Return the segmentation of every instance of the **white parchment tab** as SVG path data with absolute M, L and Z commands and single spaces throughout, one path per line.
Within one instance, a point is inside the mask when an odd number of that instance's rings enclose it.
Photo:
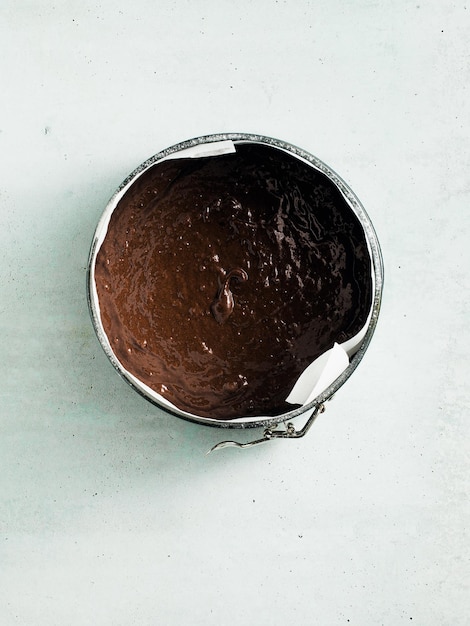
M 175 152 L 164 158 L 164 160 L 173 160 L 183 158 L 199 158 L 212 156 L 216 156 L 237 152 L 233 141 L 229 140 L 223 140 L 225 141 L 214 142 L 205 144 L 201 144 Z
M 333 348 L 324 353 L 309 365 L 300 376 L 286 400 L 288 403 L 304 405 L 310 402 L 327 388 L 349 365 L 349 360 L 347 352 L 338 344 L 335 342 Z

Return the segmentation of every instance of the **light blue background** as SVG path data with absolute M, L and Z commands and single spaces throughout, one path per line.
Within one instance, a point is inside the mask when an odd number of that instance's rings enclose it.
M 267 1 L 24 1 L 2 0 L 0 7 L 0 250 L 0 319 L 2 356 L 0 370 L 0 623 L 28 625 L 322 625 L 468 625 L 469 603 L 469 410 L 468 389 L 469 311 L 469 60 L 470 4 L 447 1 Z M 361 365 L 302 441 L 275 441 L 248 451 L 226 449 L 205 457 L 205 452 L 228 433 L 180 421 L 148 404 L 117 376 L 97 342 L 86 310 L 85 277 L 88 252 L 95 226 L 108 199 L 126 175 L 147 157 L 181 140 L 216 132 L 254 132 L 283 139 L 312 152 L 338 172 L 361 198 L 378 232 L 384 254 L 386 274 L 383 309 L 374 339 Z

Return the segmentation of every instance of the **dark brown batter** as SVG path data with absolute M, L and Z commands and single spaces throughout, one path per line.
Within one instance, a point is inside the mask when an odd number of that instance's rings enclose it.
M 237 144 L 235 154 L 195 159 L 172 160 L 155 165 L 139 177 L 121 199 L 113 213 L 106 236 L 96 259 L 95 277 L 103 326 L 116 356 L 125 369 L 181 409 L 196 415 L 222 419 L 246 416 L 276 415 L 295 408 L 285 400 L 302 371 L 325 350 L 354 336 L 366 322 L 372 298 L 371 264 L 363 229 L 336 187 L 321 173 L 279 149 L 259 144 Z

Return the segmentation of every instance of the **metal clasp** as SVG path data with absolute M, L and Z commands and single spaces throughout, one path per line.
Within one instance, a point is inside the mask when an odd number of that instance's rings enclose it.
M 241 443 L 234 441 L 223 441 L 213 446 L 207 453 L 207 454 L 225 447 L 235 447 L 245 449 L 277 438 L 288 439 L 295 439 L 303 437 L 308 431 L 319 414 L 324 412 L 326 407 L 322 404 L 316 406 L 306 423 L 300 430 L 296 430 L 295 426 L 290 422 L 285 425 L 285 430 L 273 430 L 270 428 L 266 428 L 262 438 L 246 443 Z

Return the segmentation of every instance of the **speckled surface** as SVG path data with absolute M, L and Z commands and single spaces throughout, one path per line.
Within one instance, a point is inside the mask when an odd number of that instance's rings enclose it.
M 0 321 L 2 332 L 0 423 L 0 624 L 44 625 L 283 625 L 288 624 L 465 626 L 469 617 L 469 429 L 468 372 L 469 169 L 468 40 L 470 7 L 463 3 L 295 2 L 134 2 L 22 3 L 4 0 L 0 8 L 0 70 L 5 88 L 0 103 L 1 218 Z M 246 132 L 281 138 L 314 154 L 340 174 L 363 202 L 381 241 L 386 273 L 383 305 L 376 333 L 361 363 L 303 440 L 271 442 L 250 450 L 223 449 L 206 457 L 205 452 L 220 439 L 221 431 L 179 420 L 146 402 L 117 376 L 95 337 L 87 308 L 85 281 L 89 247 L 98 220 L 111 194 L 135 167 L 154 154 L 187 138 L 222 132 Z M 240 441 L 254 437 L 250 431 L 236 433 Z

